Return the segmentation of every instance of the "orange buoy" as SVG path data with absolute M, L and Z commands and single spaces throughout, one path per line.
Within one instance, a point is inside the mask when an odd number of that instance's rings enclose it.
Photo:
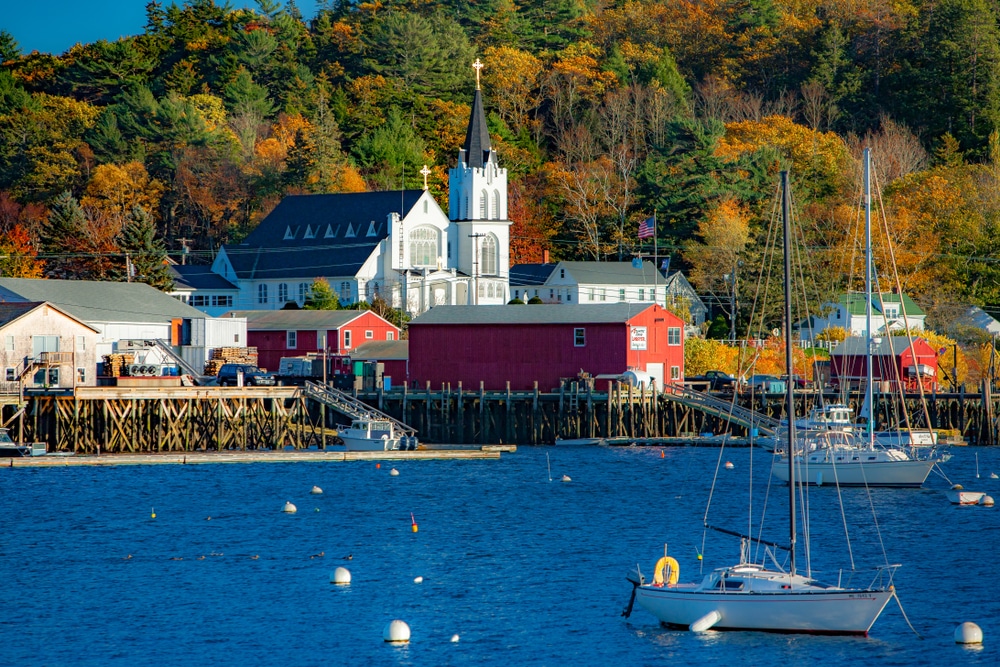
M 661 450 L 661 458 L 665 458 L 664 450 Z
M 376 465 L 376 469 L 380 469 L 380 463 L 377 463 Z

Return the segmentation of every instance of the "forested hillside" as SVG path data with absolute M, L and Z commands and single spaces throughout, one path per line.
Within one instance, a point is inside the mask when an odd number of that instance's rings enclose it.
M 180 6 L 149 3 L 144 33 L 133 38 L 77 46 L 62 55 L 23 54 L 8 33 L 0 34 L 0 274 L 124 279 L 127 252 L 141 278 L 163 283 L 154 269 L 137 265 L 163 247 L 178 256 L 186 243 L 190 261 L 208 262 L 218 244 L 239 241 L 287 194 L 421 187 L 420 166 L 432 166 L 431 189 L 446 203 L 447 172 L 463 139 L 476 78 L 470 64 L 479 57 L 492 137 L 511 176 L 512 262 L 539 261 L 545 248 L 553 258 L 625 258 L 652 251 L 652 243 L 637 244 L 637 224 L 656 213 L 658 252 L 686 270 L 699 290 L 726 298 L 733 266 L 749 282 L 766 240 L 778 170 L 789 167 L 816 291 L 831 294 L 850 276 L 858 196 L 858 154 L 871 145 L 904 288 L 942 321 L 955 303 L 1000 306 L 1000 138 L 1000 34 L 996 3 L 979 0 L 643 0 L 639 1 L 385 0 L 328 3 L 308 22 L 292 3 L 259 0 L 257 11 L 236 10 L 209 0 L 189 0 Z

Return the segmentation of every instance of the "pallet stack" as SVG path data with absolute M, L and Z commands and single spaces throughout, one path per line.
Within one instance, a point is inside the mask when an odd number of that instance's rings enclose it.
M 111 354 L 107 355 L 103 355 L 104 369 L 105 376 L 118 377 L 128 375 L 128 369 L 129 365 L 134 364 L 134 354 Z
M 204 375 L 209 376 L 217 375 L 220 368 L 227 363 L 233 363 L 246 364 L 256 366 L 258 358 L 257 347 L 223 347 L 213 349 L 211 353 L 211 358 L 205 363 Z

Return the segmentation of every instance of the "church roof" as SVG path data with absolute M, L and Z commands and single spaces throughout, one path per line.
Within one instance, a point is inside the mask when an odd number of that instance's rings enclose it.
M 168 268 L 173 279 L 175 291 L 190 290 L 237 290 L 238 288 L 219 274 L 213 272 L 210 266 L 204 265 L 169 265 Z
M 463 146 L 465 153 L 467 166 L 474 168 L 483 168 L 491 150 L 491 144 L 486 122 L 486 118 L 480 89 L 476 89 L 465 141 Z
M 225 245 L 226 253 L 239 279 L 263 279 L 355 276 L 380 242 L 389 235 L 388 214 L 395 212 L 405 217 L 423 194 L 424 190 L 286 196 L 241 245 Z

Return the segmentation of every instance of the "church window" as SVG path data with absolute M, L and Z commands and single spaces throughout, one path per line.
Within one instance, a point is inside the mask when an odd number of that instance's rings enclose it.
M 481 193 L 479 211 L 479 219 L 487 219 L 487 214 L 488 194 L 486 190 L 483 190 Z
M 281 304 L 288 301 L 288 286 L 285 282 L 278 285 L 278 303 Z
M 426 215 L 428 212 L 428 202 L 425 200 L 423 203 L 423 211 Z
M 496 237 L 490 234 L 482 239 L 481 273 L 484 275 L 498 275 L 498 245 Z
M 268 304 L 268 286 L 265 284 L 260 284 L 258 288 L 258 304 Z
M 312 225 L 307 225 L 307 227 L 303 238 L 306 239 L 310 239 L 315 238 L 315 234 L 311 226 Z
M 477 290 L 479 298 L 480 297 L 485 297 L 486 292 L 485 289 L 485 284 L 484 282 L 480 282 L 479 281 Z
M 500 204 L 500 196 L 498 191 L 494 190 L 493 194 L 492 205 L 492 219 L 500 219 L 500 214 L 499 210 Z
M 375 222 L 371 220 L 369 228 L 366 235 L 369 237 L 377 236 L 378 234 L 377 228 Z
M 298 300 L 301 304 L 305 302 L 308 296 L 309 285 L 305 282 L 301 282 L 298 286 Z
M 356 233 L 355 231 L 352 223 L 349 223 L 348 226 L 345 236 L 348 238 L 352 238 L 356 237 Z
M 328 224 L 324 235 L 324 238 L 331 238 L 335 237 L 336 234 L 332 228 L 332 226 Z
M 286 227 L 286 231 L 284 235 L 283 240 L 293 240 L 295 237 L 295 232 L 291 229 L 290 225 L 289 227 Z
M 413 230 L 410 234 L 410 262 L 412 266 L 419 267 L 427 267 L 436 265 L 438 254 L 438 234 L 435 229 L 427 227 L 421 227 Z
M 342 303 L 346 303 L 350 302 L 351 292 L 351 285 L 349 281 L 344 281 L 340 283 L 340 294 L 339 298 Z

